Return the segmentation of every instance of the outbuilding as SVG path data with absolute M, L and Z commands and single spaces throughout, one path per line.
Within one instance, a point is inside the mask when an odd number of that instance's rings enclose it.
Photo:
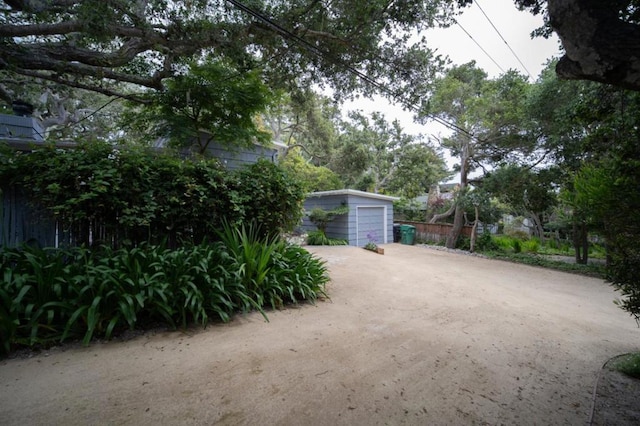
M 309 212 L 316 207 L 327 211 L 342 206 L 349 206 L 348 214 L 338 216 L 327 226 L 326 233 L 328 237 L 348 240 L 349 245 L 361 247 L 370 242 L 381 244 L 393 242 L 393 202 L 399 198 L 384 195 L 349 189 L 317 192 L 309 194 L 304 204 L 305 211 Z M 316 226 L 305 216 L 302 227 L 306 232 L 316 230 Z

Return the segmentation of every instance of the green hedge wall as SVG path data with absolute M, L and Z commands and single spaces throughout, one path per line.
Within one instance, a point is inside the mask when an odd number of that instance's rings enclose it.
M 267 233 L 273 234 L 292 229 L 301 218 L 304 193 L 301 184 L 276 165 L 265 160 L 237 171 L 228 171 L 214 159 L 184 159 L 142 148 L 128 147 L 115 147 L 105 143 L 94 142 L 63 150 L 50 146 L 28 152 L 20 152 L 4 149 L 0 153 L 0 183 L 17 187 L 27 194 L 33 207 L 44 217 L 54 217 L 61 224 L 67 244 L 73 246 L 96 244 L 117 247 L 145 242 L 165 244 L 172 248 L 184 243 L 198 243 L 215 238 L 215 230 L 219 230 L 224 220 L 232 225 L 253 221 Z

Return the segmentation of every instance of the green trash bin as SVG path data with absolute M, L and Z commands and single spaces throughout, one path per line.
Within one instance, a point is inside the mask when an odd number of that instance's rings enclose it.
M 401 244 L 409 245 L 413 245 L 415 241 L 415 236 L 416 230 L 415 226 L 409 225 L 401 225 L 400 229 L 401 233 Z

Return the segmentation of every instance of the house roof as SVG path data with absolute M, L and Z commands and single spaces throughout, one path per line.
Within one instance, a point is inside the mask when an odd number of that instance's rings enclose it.
M 399 197 L 395 197 L 378 194 L 356 190 L 350 189 L 341 189 L 343 190 L 321 191 L 308 194 L 308 197 L 318 197 L 331 196 L 350 195 L 363 197 L 383 200 L 390 201 L 394 201 L 399 199 Z

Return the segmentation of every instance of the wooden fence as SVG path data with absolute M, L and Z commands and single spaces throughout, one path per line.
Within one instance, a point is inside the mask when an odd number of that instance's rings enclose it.
M 38 245 L 42 247 L 56 247 L 60 245 L 64 234 L 55 221 L 39 214 L 32 208 L 26 196 L 16 187 L 5 187 L 0 188 L 0 247 L 13 247 L 18 246 L 24 243 Z
M 416 227 L 416 237 L 417 241 L 423 241 L 439 243 L 444 241 L 451 230 L 453 226 L 452 224 L 440 223 L 431 224 L 433 223 L 407 221 L 396 221 L 393 223 L 400 224 L 411 225 Z M 471 226 L 464 226 L 461 232 L 461 236 L 471 237 L 473 229 Z

